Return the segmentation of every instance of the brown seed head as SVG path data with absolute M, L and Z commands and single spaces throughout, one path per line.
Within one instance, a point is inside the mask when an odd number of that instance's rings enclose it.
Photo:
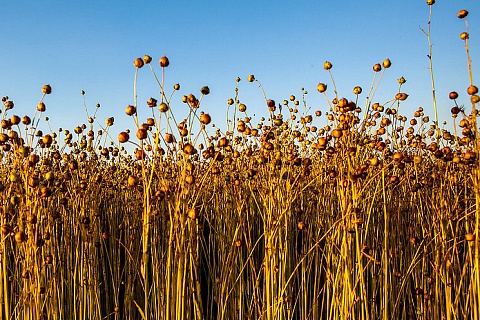
M 144 55 L 143 60 L 145 64 L 148 64 L 152 61 L 152 57 L 148 55 Z
M 463 32 L 460 34 L 460 38 L 463 40 L 465 40 L 469 39 L 469 33 L 467 32 Z
M 199 217 L 200 213 L 198 208 L 193 208 L 189 209 L 187 214 L 190 219 L 195 220 Z
M 136 58 L 134 61 L 134 66 L 137 68 L 142 68 L 144 64 L 144 60 L 143 60 L 140 58 Z
M 136 112 L 136 107 L 132 106 L 133 105 L 128 105 L 125 110 L 126 114 L 130 116 L 134 115 Z
M 207 125 L 211 122 L 211 118 L 209 114 L 203 113 L 205 114 L 200 115 L 200 122 L 205 125 Z
M 46 107 L 44 103 L 42 102 L 40 102 L 37 106 L 37 110 L 41 112 L 45 112 L 46 111 Z
M 472 233 L 469 233 L 465 234 L 465 240 L 468 241 L 473 241 L 475 239 L 475 235 Z
M 478 87 L 477 87 L 473 85 L 472 85 L 468 87 L 467 92 L 469 95 L 473 95 L 478 93 Z
M 449 98 L 453 100 L 458 98 L 458 93 L 454 91 L 453 91 L 449 93 Z
M 391 66 L 391 62 L 390 59 L 386 58 L 388 59 L 385 59 L 382 63 L 383 67 L 385 68 L 389 68 Z
M 210 90 L 208 86 L 203 86 L 200 90 L 201 94 L 204 95 L 208 95 L 210 92 Z
M 164 102 L 162 102 L 159 106 L 159 111 L 163 113 L 163 112 L 167 112 L 169 109 L 168 105 Z
M 124 143 L 128 141 L 129 139 L 129 134 L 126 132 L 120 132 L 118 136 L 118 139 L 120 143 Z
M 159 63 L 162 68 L 170 66 L 169 65 L 169 61 L 167 57 L 165 56 L 164 56 L 160 58 Z
M 127 180 L 127 182 L 128 186 L 133 187 L 137 186 L 139 182 L 139 180 L 136 176 L 130 175 Z
M 459 19 L 463 19 L 463 18 L 467 17 L 468 13 L 469 13 L 468 11 L 463 9 L 464 10 L 460 10 L 457 15 L 457 16 Z
M 25 242 L 27 240 L 27 236 L 25 232 L 22 230 L 19 231 L 15 233 L 15 237 L 14 237 L 16 242 L 19 243 Z
M 52 90 L 51 86 L 49 85 L 44 85 L 42 88 L 42 92 L 45 94 L 51 94 Z
M 30 125 L 31 123 L 31 118 L 27 116 L 23 116 L 21 122 L 25 125 Z
M 139 128 L 136 133 L 136 135 L 138 139 L 142 140 L 147 138 L 148 134 L 147 130 L 143 128 Z
M 183 152 L 188 155 L 193 155 L 197 153 L 197 151 L 193 145 L 188 143 L 186 144 L 185 144 L 183 148 Z

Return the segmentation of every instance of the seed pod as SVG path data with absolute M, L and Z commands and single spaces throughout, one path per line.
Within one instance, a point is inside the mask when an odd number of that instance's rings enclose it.
M 148 135 L 148 131 L 147 130 L 143 128 L 139 128 L 136 133 L 137 138 L 140 140 L 146 139 Z
M 136 107 L 132 106 L 133 105 L 129 105 L 127 106 L 125 111 L 127 115 L 131 116 L 135 114 L 136 112 Z
M 44 85 L 42 88 L 42 92 L 45 94 L 51 94 L 52 90 L 51 86 L 49 85 Z
M 389 68 L 391 66 L 391 62 L 390 59 L 386 58 L 388 59 L 385 59 L 382 63 L 383 67 L 385 68 Z
M 341 138 L 343 135 L 343 131 L 340 129 L 334 129 L 333 131 L 332 129 L 331 136 L 337 139 Z
M 165 56 L 164 56 L 160 58 L 159 63 L 159 64 L 162 68 L 170 66 L 169 65 L 169 59 Z
M 27 116 L 23 116 L 21 120 L 22 124 L 26 125 L 30 125 L 31 123 L 31 118 Z
M 458 98 L 458 93 L 454 91 L 453 91 L 449 93 L 449 98 L 452 100 L 454 100 Z
M 205 114 L 200 115 L 200 122 L 205 125 L 207 125 L 211 122 L 211 118 L 209 114 L 203 113 Z
M 194 184 L 195 182 L 195 177 L 191 174 L 190 174 L 186 176 L 185 179 L 186 183 L 190 185 Z
M 7 235 L 11 232 L 12 232 L 13 228 L 8 224 L 4 224 L 1 226 L 1 230 L 2 234 Z
M 140 68 L 142 68 L 144 64 L 144 60 L 143 60 L 140 58 L 136 58 L 134 61 L 134 66 L 139 69 Z
M 478 93 L 478 87 L 477 87 L 473 85 L 472 85 L 468 87 L 467 92 L 470 95 L 474 95 Z
M 152 57 L 148 55 L 144 55 L 143 60 L 143 61 L 145 64 L 149 64 L 152 60 Z
M 457 15 L 457 16 L 459 19 L 463 19 L 463 18 L 467 17 L 468 13 L 469 13 L 468 11 L 463 9 L 464 10 L 460 10 Z
M 189 209 L 187 214 L 190 219 L 194 220 L 198 219 L 200 213 L 198 208 L 193 208 Z
M 129 139 L 129 134 L 125 132 L 121 132 L 120 134 L 119 132 L 118 139 L 120 143 L 124 143 L 128 141 Z
M 159 111 L 163 113 L 168 111 L 169 109 L 168 105 L 164 102 L 162 102 L 159 106 Z
M 403 101 L 407 99 L 408 95 L 405 93 L 398 93 L 395 95 L 395 99 L 401 101 Z
M 130 175 L 127 180 L 127 182 L 128 186 L 133 187 L 137 186 L 139 182 L 139 180 L 136 176 Z
M 197 151 L 194 146 L 188 143 L 186 144 L 185 144 L 183 148 L 183 152 L 188 155 L 193 155 L 197 153 Z
M 203 86 L 200 90 L 201 94 L 206 95 L 208 95 L 210 92 L 210 90 L 208 86 Z
M 21 231 L 16 232 L 14 237 L 16 242 L 19 243 L 25 242 L 27 240 L 27 236 L 25 232 L 23 230 L 19 230 Z

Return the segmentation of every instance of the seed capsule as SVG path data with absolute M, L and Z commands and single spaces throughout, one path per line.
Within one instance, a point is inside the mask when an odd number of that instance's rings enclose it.
M 22 231 L 19 231 L 15 233 L 15 237 L 14 237 L 16 242 L 19 243 L 25 242 L 27 240 L 27 236 L 25 232 L 21 230 Z
M 137 68 L 142 68 L 144 64 L 144 60 L 143 60 L 140 58 L 136 58 L 134 61 L 134 66 Z
M 205 125 L 207 125 L 211 122 L 211 118 L 209 114 L 205 114 L 205 113 L 200 116 L 200 122 Z
M 125 110 L 126 114 L 130 116 L 134 115 L 136 112 L 136 107 L 132 106 L 133 105 L 128 105 Z
M 460 10 L 457 15 L 459 19 L 463 19 L 463 18 L 467 17 L 467 16 L 469 12 L 466 10 Z
M 477 87 L 473 85 L 472 85 L 468 87 L 467 92 L 470 95 L 474 95 L 478 93 L 478 87 Z
M 164 102 L 162 102 L 159 106 L 159 111 L 163 113 L 163 112 L 167 112 L 169 109 L 168 105 Z
M 118 139 L 120 143 L 124 143 L 128 141 L 129 139 L 129 134 L 125 132 L 121 132 L 120 134 L 119 132 Z
M 200 90 L 201 94 L 206 95 L 208 95 L 210 92 L 210 90 L 208 86 L 203 86 Z
M 167 57 L 165 56 L 164 56 L 160 58 L 159 63 L 162 68 L 170 66 L 169 65 L 169 61 Z
M 468 241 L 473 241 L 475 239 L 475 235 L 472 233 L 469 233 L 465 234 L 465 240 Z
M 408 95 L 405 93 L 397 93 L 395 97 L 396 100 L 403 101 L 407 99 Z
M 145 64 L 148 64 L 152 61 L 152 57 L 148 55 L 144 55 L 143 60 Z
M 391 64 L 390 58 L 389 60 L 388 58 L 384 60 L 382 64 L 384 68 L 388 68 L 392 65 Z
M 49 85 L 44 85 L 42 88 L 42 92 L 45 94 L 51 94 L 52 90 L 51 86 Z
M 454 91 L 453 91 L 449 93 L 449 98 L 453 100 L 458 98 L 458 93 Z
M 193 220 L 197 219 L 199 216 L 199 210 L 196 208 L 192 208 L 188 210 L 188 217 Z

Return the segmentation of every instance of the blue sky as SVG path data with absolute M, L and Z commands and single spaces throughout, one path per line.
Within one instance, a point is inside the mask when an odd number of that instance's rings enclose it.
M 364 102 L 373 75 L 372 66 L 390 57 L 393 65 L 385 74 L 375 100 L 382 103 L 394 97 L 398 87 L 397 78 L 402 76 L 408 80 L 403 90 L 410 95 L 399 112 L 409 117 L 419 105 L 433 118 L 427 39 L 419 27 L 427 28 L 429 8 L 424 1 L 207 1 L 19 1 L 4 1 L 2 8 L 0 63 L 0 96 L 8 95 L 16 104 L 9 114 L 32 115 L 41 96 L 41 87 L 48 82 L 54 93 L 45 99 L 47 110 L 44 116 L 50 117 L 52 128 L 71 128 L 87 121 L 80 92 L 85 89 L 87 106 L 92 113 L 97 102 L 101 104 L 97 119 L 103 124 L 106 117 L 115 116 L 115 132 L 134 127 L 131 119 L 124 114 L 125 107 L 133 102 L 134 59 L 147 54 L 153 56 L 153 65 L 159 74 L 158 59 L 165 54 L 171 63 L 166 72 L 167 93 L 176 82 L 182 86 L 171 106 L 181 113 L 187 108 L 180 100 L 182 95 L 192 93 L 198 96 L 200 87 L 208 84 L 212 93 L 202 101 L 201 110 L 210 113 L 219 128 L 225 125 L 226 99 L 233 97 L 237 76 L 243 79 L 240 86 L 240 100 L 246 104 L 250 115 L 267 115 L 261 91 L 255 84 L 246 81 L 248 75 L 253 74 L 263 84 L 268 97 L 279 102 L 293 94 L 300 98 L 302 86 L 308 91 L 307 101 L 312 110 L 327 110 L 327 104 L 316 88 L 318 82 L 330 83 L 329 74 L 322 69 L 324 61 L 331 60 L 339 94 L 353 100 L 352 88 L 357 85 L 365 89 L 360 101 Z M 480 53 L 480 4 L 478 0 L 450 1 L 439 0 L 433 7 L 432 33 L 434 70 L 436 82 L 440 119 L 450 121 L 451 102 L 447 93 L 456 89 L 460 94 L 459 103 L 469 104 L 465 88 L 469 86 L 465 50 L 459 35 L 466 27 L 456 16 L 459 9 L 469 10 L 470 49 L 473 61 L 474 83 L 477 79 Z M 146 101 L 151 96 L 158 98 L 158 89 L 150 71 L 144 67 L 139 74 L 138 97 L 141 117 L 148 117 Z M 333 92 L 329 86 L 329 96 L 333 99 Z

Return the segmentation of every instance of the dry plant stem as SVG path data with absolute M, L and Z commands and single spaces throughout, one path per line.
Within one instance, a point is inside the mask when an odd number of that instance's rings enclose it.
M 474 306 L 473 304 L 475 318 L 479 318 L 478 310 L 480 307 L 480 242 L 479 244 L 480 232 L 480 167 L 477 160 L 477 164 L 475 167 L 473 178 L 473 182 L 475 193 L 475 231 L 474 258 L 474 278 L 475 286 L 473 290 L 473 294 Z M 476 157 L 476 159 L 480 159 L 480 136 L 477 121 L 477 113 L 476 104 L 472 102 L 472 126 L 474 130 L 474 150 Z M 469 49 L 469 40 L 467 36 L 465 40 L 465 49 L 466 53 L 470 87 L 473 85 L 473 76 L 471 60 Z M 466 32 L 468 33 L 468 22 L 465 17 Z
M 389 269 L 388 267 L 389 263 L 389 253 L 388 255 L 389 247 L 388 243 L 389 229 L 389 222 L 388 224 L 389 216 L 386 205 L 387 203 L 386 192 L 385 175 L 385 171 L 386 170 L 382 169 L 382 184 L 383 202 L 384 224 L 384 233 L 382 258 L 383 274 L 384 278 L 383 279 L 383 319 L 385 320 L 389 319 L 389 280 L 388 282 L 389 273 L 388 275 Z
M 433 6 L 430 4 L 429 9 L 430 11 L 427 31 L 421 29 L 422 31 L 427 37 L 429 48 L 429 53 L 427 56 L 429 60 L 429 69 L 431 80 L 432 94 L 432 98 L 435 120 L 435 125 L 437 143 L 439 140 L 441 135 L 441 131 L 440 131 L 438 114 L 436 96 L 435 81 L 433 69 L 433 61 L 432 57 L 433 51 L 433 46 L 431 40 L 431 24 L 432 20 Z

